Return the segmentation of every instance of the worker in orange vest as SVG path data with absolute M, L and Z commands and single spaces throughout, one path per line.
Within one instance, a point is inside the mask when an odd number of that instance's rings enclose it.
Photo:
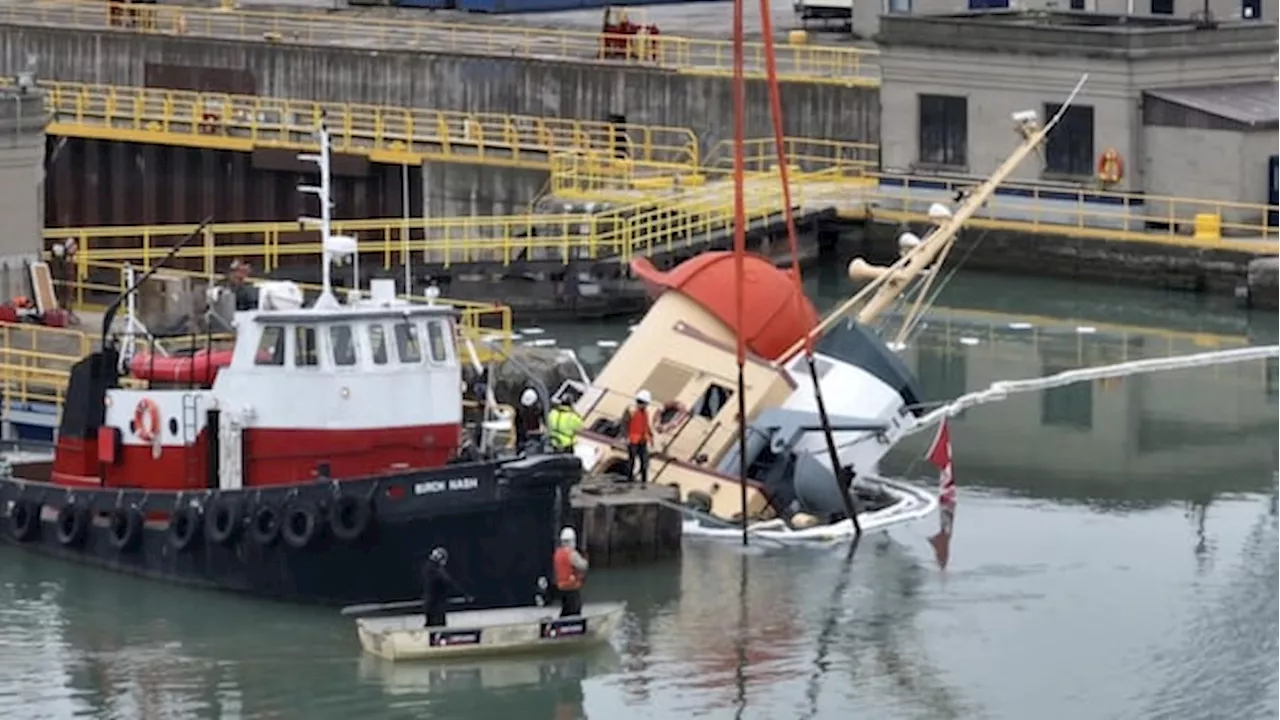
M 653 397 L 647 389 L 641 389 L 636 395 L 634 405 L 626 410 L 622 417 L 622 426 L 627 436 L 628 448 L 627 483 L 634 482 L 636 478 L 636 466 L 639 465 L 639 474 L 641 482 L 648 482 L 649 443 L 653 435 L 652 417 L 647 409 Z
M 576 531 L 571 527 L 564 527 L 560 534 L 560 545 L 553 555 L 553 564 L 556 586 L 561 598 L 561 610 L 560 617 L 571 617 L 580 615 L 582 610 L 581 591 L 589 565 L 587 559 L 576 547 Z

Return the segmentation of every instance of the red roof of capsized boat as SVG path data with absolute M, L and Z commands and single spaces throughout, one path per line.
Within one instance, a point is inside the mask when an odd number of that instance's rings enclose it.
M 788 270 L 778 269 L 768 259 L 753 253 L 744 255 L 744 325 L 739 328 L 736 319 L 733 252 L 715 251 L 701 254 L 682 263 L 669 271 L 659 271 L 646 257 L 632 260 L 631 268 L 655 298 L 666 290 L 674 290 L 692 299 L 736 333 L 741 333 L 750 352 L 773 361 L 818 325 L 818 315 L 810 300 L 796 288 Z

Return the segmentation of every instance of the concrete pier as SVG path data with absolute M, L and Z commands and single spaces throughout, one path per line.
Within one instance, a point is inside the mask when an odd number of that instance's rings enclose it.
M 571 524 L 579 530 L 580 544 L 594 568 L 621 567 L 677 557 L 680 553 L 682 514 L 662 502 L 678 503 L 678 491 L 674 488 L 649 484 L 633 487 L 604 483 L 583 485 L 575 489 L 572 499 Z
M 1248 264 L 1246 280 L 1236 287 L 1236 296 L 1243 306 L 1249 308 L 1276 310 L 1280 302 L 1280 257 L 1266 257 L 1253 260 Z

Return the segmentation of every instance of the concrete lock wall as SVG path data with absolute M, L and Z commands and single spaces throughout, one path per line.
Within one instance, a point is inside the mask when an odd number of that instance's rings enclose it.
M 606 120 L 610 114 L 624 114 L 629 122 L 692 128 L 707 148 L 732 134 L 730 78 L 686 74 L 657 68 L 621 67 L 614 64 L 550 62 L 511 58 L 433 54 L 415 51 L 377 50 L 132 34 L 64 28 L 1 26 L 0 55 L 7 68 L 25 67 L 27 54 L 36 54 L 41 78 L 121 85 L 144 85 L 147 63 L 229 69 L 252 73 L 258 95 L 275 97 Z M 877 91 L 833 85 L 782 83 L 784 126 L 790 136 L 874 142 L 878 136 L 879 111 Z M 765 82 L 751 81 L 748 88 L 747 134 L 753 138 L 772 135 Z
M 27 93 L 0 92 L 0 218 L 4 218 L 4 230 L 0 234 L 0 288 L 6 298 L 19 294 L 27 294 L 26 262 L 38 260 L 43 249 L 42 231 L 44 196 L 44 165 L 46 116 L 43 96 L 37 92 Z
M 1275 128 L 1254 130 L 1250 132 L 1193 128 L 1147 127 L 1144 133 L 1145 144 L 1144 173 L 1147 177 L 1147 191 L 1155 195 L 1194 196 L 1206 199 L 1266 204 L 1268 189 L 1265 181 L 1269 157 L 1274 153 L 1279 137 Z
M 547 184 L 550 175 L 545 171 L 526 169 L 495 168 L 481 165 L 444 162 L 426 162 L 421 169 L 429 217 L 468 216 L 495 216 L 529 214 L 532 203 Z

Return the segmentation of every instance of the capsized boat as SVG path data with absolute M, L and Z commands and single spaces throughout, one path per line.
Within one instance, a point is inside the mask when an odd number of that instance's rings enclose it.
M 302 602 L 342 605 L 420 596 L 419 566 L 435 546 L 450 551 L 452 573 L 474 599 L 467 608 L 519 607 L 536 603 L 552 574 L 551 561 L 570 486 L 581 478 L 581 463 L 570 456 L 463 457 L 461 381 L 453 308 L 433 300 L 419 305 L 396 299 L 394 280 L 374 280 L 368 294 L 340 304 L 328 287 L 328 259 L 342 248 L 328 233 L 328 138 L 322 138 L 324 290 L 309 308 L 293 282 L 262 285 L 257 309 L 236 313 L 234 347 L 226 353 L 164 359 L 143 354 L 124 364 L 116 338 L 72 366 L 52 462 L 15 462 L 0 482 L 4 542 L 38 553 L 168 581 Z M 131 372 L 142 387 L 122 384 L 123 372 Z M 108 335 L 117 302 L 104 319 L 104 338 Z
M 847 534 L 854 527 L 847 508 L 852 505 L 863 529 L 881 530 L 930 515 L 938 506 L 934 495 L 909 483 L 878 476 L 878 464 L 900 438 L 914 429 L 924 414 L 916 379 L 896 353 L 927 307 L 934 280 L 963 223 L 992 195 L 996 186 L 1040 144 L 1061 113 L 1041 129 L 1034 111 L 1014 114 L 1014 124 L 1023 141 L 989 179 L 974 186 L 954 209 L 935 203 L 928 212 L 934 224 L 923 239 L 905 232 L 900 239 L 900 259 L 889 267 L 875 267 L 858 258 L 849 267 L 851 278 L 869 283 L 823 321 L 791 277 L 761 256 L 746 255 L 742 280 L 748 291 L 740 325 L 731 289 L 736 282 L 732 252 L 705 252 L 664 273 L 642 258 L 632 262 L 632 269 L 655 297 L 650 310 L 576 404 L 586 423 L 575 449 L 588 472 L 597 475 L 625 474 L 627 459 L 621 417 L 641 389 L 649 391 L 656 409 L 656 436 L 651 447 L 649 481 L 678 487 L 684 505 L 721 523 L 686 522 L 686 534 L 737 535 L 741 532 L 724 524 L 746 521 L 752 531 L 788 539 L 821 540 Z M 749 354 L 745 366 L 746 493 L 739 482 L 736 338 L 744 339 Z M 890 306 L 909 304 L 896 335 L 879 326 Z M 831 434 L 839 472 L 832 461 L 825 433 Z M 825 403 L 826 424 L 819 410 L 819 387 Z M 802 347 L 811 341 L 813 367 Z
M 449 612 L 446 627 L 423 627 L 424 618 L 421 613 L 386 617 L 364 617 L 356 620 L 360 643 L 365 652 L 391 661 L 437 659 L 481 655 L 493 655 L 541 652 L 572 646 L 608 642 L 625 611 L 625 602 L 585 603 L 580 616 L 560 618 L 557 608 L 533 606 L 492 610 Z

